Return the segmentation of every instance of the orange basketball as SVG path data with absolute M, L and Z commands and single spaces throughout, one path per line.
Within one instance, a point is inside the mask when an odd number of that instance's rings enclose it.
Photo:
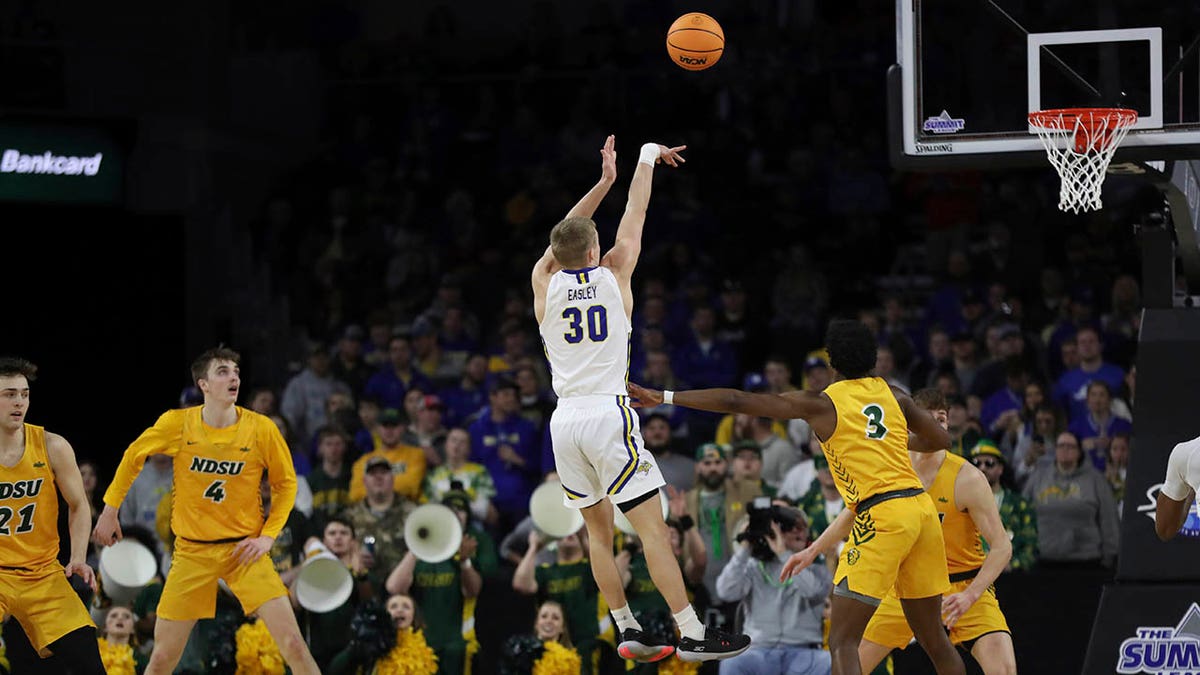
M 681 16 L 672 23 L 667 34 L 667 50 L 672 60 L 678 65 L 686 70 L 697 71 L 706 69 L 714 65 L 720 58 L 723 52 L 725 40 L 723 30 L 717 21 L 707 14 L 693 12 Z

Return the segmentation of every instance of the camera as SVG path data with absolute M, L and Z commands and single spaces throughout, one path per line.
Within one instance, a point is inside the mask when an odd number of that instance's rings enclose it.
M 776 555 L 771 549 L 768 539 L 773 535 L 771 524 L 777 524 L 781 533 L 787 533 L 799 526 L 806 526 L 802 513 L 796 509 L 772 504 L 770 497 L 756 497 L 746 508 L 749 519 L 747 528 L 736 536 L 735 540 L 739 543 L 745 541 L 750 543 L 752 556 L 760 560 L 766 561 L 774 559 Z

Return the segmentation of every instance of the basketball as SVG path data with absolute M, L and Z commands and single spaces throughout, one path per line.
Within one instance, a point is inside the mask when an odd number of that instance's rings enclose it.
M 685 70 L 697 71 L 706 69 L 714 65 L 720 58 L 723 52 L 725 40 L 723 31 L 719 23 L 709 15 L 693 12 L 681 16 L 672 23 L 667 34 L 667 50 L 673 62 Z

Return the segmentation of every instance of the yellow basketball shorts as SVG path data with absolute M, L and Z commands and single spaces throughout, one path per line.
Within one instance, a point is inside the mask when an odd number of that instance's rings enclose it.
M 0 570 L 0 614 L 12 616 L 17 619 L 27 634 L 33 647 L 44 657 L 47 653 L 47 648 L 54 642 L 77 629 L 95 625 L 83 603 L 68 581 L 61 565 L 54 564 L 35 571 L 8 569 Z
M 835 593 L 878 602 L 894 590 L 901 598 L 923 598 L 940 594 L 948 589 L 949 583 L 942 532 L 937 512 L 928 494 L 922 493 L 914 496 L 891 499 L 877 504 L 856 516 L 849 540 L 843 547 L 834 579 Z
M 957 645 L 973 640 L 990 633 L 1010 631 L 995 594 L 994 587 L 989 587 L 971 607 L 961 616 L 949 632 L 951 642 Z M 890 595 L 879 606 L 865 630 L 864 639 L 892 648 L 903 648 L 909 644 L 914 635 L 907 622 L 899 599 L 894 595 Z M 964 591 L 973 581 L 969 579 L 952 583 L 948 595 Z
M 192 542 L 177 537 L 171 562 L 157 611 L 158 617 L 179 621 L 214 618 L 219 579 L 223 579 L 240 603 L 245 613 L 249 615 L 268 601 L 288 594 L 268 555 L 264 555 L 248 565 L 240 565 L 234 557 L 236 542 L 215 544 Z

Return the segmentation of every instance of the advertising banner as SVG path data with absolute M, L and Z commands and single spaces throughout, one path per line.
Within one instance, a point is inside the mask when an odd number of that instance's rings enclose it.
M 126 152 L 119 133 L 111 126 L 106 124 L 0 121 L 0 201 L 85 204 L 120 204 L 123 200 Z
M 1083 675 L 1200 675 L 1200 604 L 1200 585 L 1117 585 L 1104 588 L 1083 671 Z

